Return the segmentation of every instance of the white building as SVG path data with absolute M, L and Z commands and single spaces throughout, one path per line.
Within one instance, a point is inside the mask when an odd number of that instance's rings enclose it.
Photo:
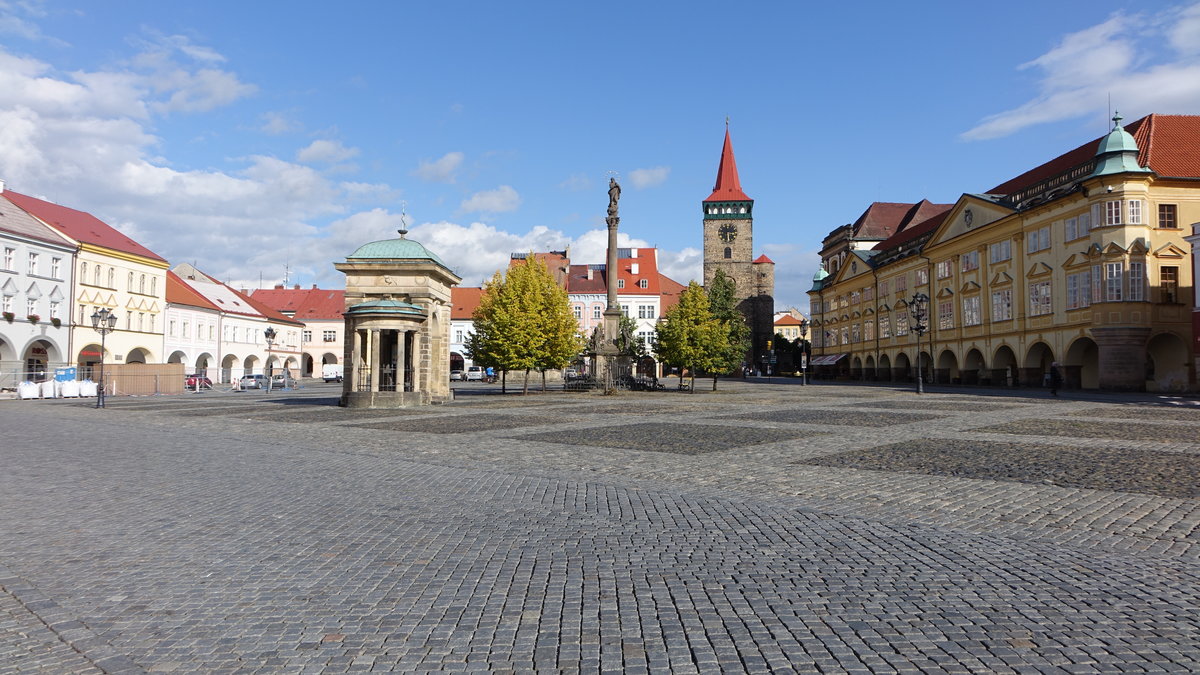
M 201 297 L 220 313 L 202 312 L 195 302 L 172 309 L 172 315 L 177 323 L 168 326 L 168 337 L 179 353 L 177 362 L 192 364 L 215 382 L 229 382 L 246 374 L 279 372 L 284 369 L 293 376 L 300 375 L 302 323 L 287 317 L 187 264 L 180 264 L 173 271 L 183 285 Z M 275 341 L 268 345 L 265 334 L 268 329 L 275 330 Z M 183 321 L 190 319 L 185 330 Z
M 75 244 L 18 207 L 3 195 L 3 183 L 0 185 L 0 311 L 0 389 L 14 389 L 19 382 L 53 377 L 53 369 L 71 364 L 70 321 L 70 300 L 72 293 Z

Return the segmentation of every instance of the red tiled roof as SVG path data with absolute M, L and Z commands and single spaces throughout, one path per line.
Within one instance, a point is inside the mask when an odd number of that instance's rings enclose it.
M 924 199 L 914 204 L 879 202 L 872 203 L 852 226 L 852 236 L 856 239 L 874 239 L 885 240 L 911 224 L 921 222 L 932 216 L 949 210 L 954 205 L 948 204 L 934 204 Z
M 1123 127 L 1133 136 L 1139 148 L 1138 161 L 1139 166 L 1147 166 L 1160 176 L 1200 178 L 1200 116 L 1151 114 Z M 989 190 L 990 194 L 1009 195 L 1054 177 L 1091 160 L 1105 134 Z
M 534 258 L 544 263 L 554 279 L 561 287 L 566 288 L 570 264 L 570 260 L 566 257 L 565 252 L 552 251 L 548 252 L 537 252 L 533 253 Z M 525 263 L 525 257 L 510 257 L 509 267 Z
M 774 326 L 789 326 L 793 325 L 797 326 L 801 325 L 802 320 L 790 314 L 787 314 L 774 321 Z
M 753 201 L 742 191 L 729 131 L 727 127 L 715 185 L 713 193 L 704 201 Z
M 290 318 L 286 316 L 247 294 L 227 286 L 231 291 L 264 316 L 273 321 L 297 325 L 304 325 L 301 321 Z
M 479 305 L 483 290 L 481 287 L 451 287 L 451 294 L 452 305 L 451 320 L 468 320 L 472 318 L 475 310 Z
M 883 251 L 893 248 L 934 230 L 943 222 L 949 213 L 949 208 L 928 219 L 908 226 L 887 239 L 874 246 L 872 250 Z
M 767 263 L 774 264 L 773 260 L 772 260 L 764 254 L 763 254 L 753 261 L 755 263 Z
M 276 287 L 272 289 L 255 289 L 250 296 L 284 315 L 290 314 L 298 320 L 342 320 L 345 307 L 344 290 L 312 288 L 305 289 Z
M 10 199 L 13 203 L 74 240 L 144 257 L 165 262 L 164 259 L 114 228 L 106 224 L 91 214 L 41 200 L 5 189 L 4 195 Z
M 176 274 L 170 270 L 166 271 L 166 293 L 165 297 L 167 302 L 174 305 L 184 305 L 220 311 L 220 308 L 188 285 Z
M 664 275 L 659 274 L 661 294 L 660 306 L 660 315 L 677 304 L 681 293 L 688 287 Z
M 657 268 L 657 250 L 653 248 L 637 248 L 637 257 L 619 258 L 617 262 L 618 278 L 624 281 L 624 286 L 617 291 L 622 295 L 658 295 L 660 291 L 660 275 Z M 592 279 L 588 278 L 589 265 L 571 265 L 566 282 L 568 292 L 572 294 L 607 294 L 607 275 L 605 269 L 592 269 Z M 632 271 L 634 263 L 639 266 L 636 274 Z M 639 282 L 645 280 L 646 288 L 639 287 Z

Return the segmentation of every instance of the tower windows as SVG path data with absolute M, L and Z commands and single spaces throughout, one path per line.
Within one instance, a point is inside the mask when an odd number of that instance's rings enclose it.
M 732 258 L 732 254 L 731 247 L 725 247 L 724 252 L 724 258 L 726 259 L 730 259 Z

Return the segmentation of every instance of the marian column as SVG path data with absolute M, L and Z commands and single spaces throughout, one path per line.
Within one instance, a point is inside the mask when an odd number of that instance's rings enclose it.
M 597 350 L 600 357 L 597 365 L 601 368 L 600 379 L 606 392 L 612 391 L 614 387 L 614 372 L 618 353 L 617 340 L 620 333 L 620 324 L 621 312 L 617 299 L 618 259 L 617 236 L 619 219 L 618 204 L 622 187 L 610 176 L 609 191 L 609 202 L 606 220 L 608 235 L 605 278 L 607 290 L 607 307 L 603 314 L 603 335 Z

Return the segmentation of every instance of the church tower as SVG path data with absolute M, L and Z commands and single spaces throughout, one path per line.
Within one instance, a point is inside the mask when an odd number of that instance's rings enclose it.
M 728 125 L 713 193 L 702 202 L 703 216 L 703 273 L 705 286 L 709 285 L 718 268 L 734 281 L 739 309 L 746 318 L 751 330 L 751 351 L 746 358 L 765 371 L 767 345 L 773 334 L 774 263 L 764 255 L 753 260 L 753 200 L 744 193 L 741 187 Z

